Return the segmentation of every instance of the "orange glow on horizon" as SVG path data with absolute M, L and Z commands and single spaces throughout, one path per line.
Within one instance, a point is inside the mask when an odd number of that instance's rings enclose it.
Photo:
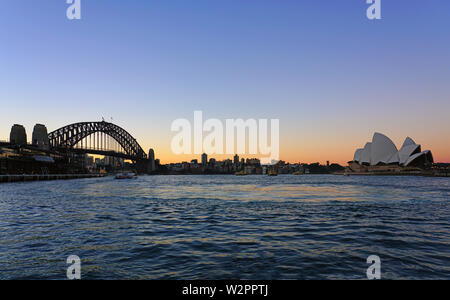
M 328 160 L 330 163 L 337 163 L 345 167 L 348 162 L 352 160 L 356 149 L 364 146 L 365 142 L 370 140 L 361 139 L 360 142 L 350 138 L 343 138 L 341 143 L 334 142 L 337 138 L 331 140 L 321 139 L 312 140 L 308 143 L 303 143 L 299 141 L 292 141 L 283 137 L 280 141 L 280 160 L 290 163 L 314 163 L 318 162 L 325 165 Z M 170 146 L 170 139 L 155 142 L 155 146 L 146 143 L 143 146 L 146 152 L 152 147 L 155 151 L 155 157 L 160 160 L 161 164 L 177 163 L 186 161 L 189 162 L 194 159 L 201 161 L 201 154 L 187 154 L 177 155 L 172 152 Z M 441 162 L 443 163 L 450 162 L 450 154 L 448 150 L 450 147 L 450 141 L 436 141 L 430 140 L 423 144 L 422 139 L 415 139 L 416 143 L 421 144 L 422 150 L 431 150 L 436 163 Z M 220 154 L 208 154 L 208 158 L 214 158 L 217 160 L 233 159 L 234 155 Z M 250 155 L 246 154 L 242 155 L 238 154 L 240 158 L 261 158 L 261 155 Z M 402 137 L 393 140 L 399 149 L 403 141 Z

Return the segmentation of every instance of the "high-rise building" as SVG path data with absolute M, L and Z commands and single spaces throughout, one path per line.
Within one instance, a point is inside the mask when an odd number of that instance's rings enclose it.
M 239 164 L 239 156 L 236 154 L 234 157 L 234 164 L 237 165 Z
M 109 166 L 113 166 L 114 164 L 114 157 L 105 156 L 103 160 L 104 161 L 104 165 Z
M 203 153 L 201 157 L 202 165 L 205 166 L 206 166 L 208 161 L 207 158 L 207 154 L 205 153 Z
M 247 165 L 252 165 L 256 166 L 260 165 L 260 160 L 255 158 L 248 158 L 246 162 Z
M 119 158 L 115 157 L 105 156 L 103 160 L 104 165 L 107 166 L 114 168 L 123 167 L 124 163 L 124 159 L 123 158 Z
M 152 172 L 156 170 L 155 158 L 155 154 L 153 149 L 150 149 L 149 152 L 149 171 Z
M 94 164 L 94 157 L 92 156 L 86 155 L 85 158 L 85 166 L 88 167 L 92 167 Z

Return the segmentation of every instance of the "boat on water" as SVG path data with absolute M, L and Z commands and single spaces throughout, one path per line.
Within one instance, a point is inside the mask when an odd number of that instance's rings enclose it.
M 238 176 L 244 176 L 247 174 L 243 171 L 238 171 L 240 172 L 236 172 L 235 175 Z
M 299 171 L 297 171 L 292 174 L 294 175 L 302 175 L 303 173 Z
M 276 176 L 279 174 L 277 172 L 273 170 L 269 170 L 268 172 L 268 176 Z
M 137 178 L 137 175 L 134 173 L 119 173 L 115 175 L 115 179 L 133 179 Z

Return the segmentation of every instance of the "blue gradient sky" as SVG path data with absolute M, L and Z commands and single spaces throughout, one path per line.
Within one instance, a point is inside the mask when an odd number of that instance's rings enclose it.
M 353 151 L 371 138 L 374 131 L 386 133 L 399 147 L 407 134 L 433 152 L 437 161 L 450 161 L 450 1 L 433 1 L 382 0 L 382 21 L 369 21 L 364 13 L 368 6 L 364 0 L 312 0 L 306 1 L 226 0 L 175 0 L 155 1 L 133 0 L 82 0 L 82 21 L 70 21 L 65 17 L 67 5 L 64 0 L 3 0 L 0 12 L 0 139 L 8 139 L 11 124 L 16 123 L 25 125 L 30 136 L 34 123 L 45 123 L 50 131 L 73 122 L 114 118 L 114 122 L 130 131 L 145 148 L 153 147 L 164 163 L 188 158 L 174 156 L 170 150 L 170 123 L 177 118 L 193 119 L 193 110 L 203 110 L 205 118 L 279 118 L 281 129 L 280 158 L 294 162 L 335 161 L 343 163 L 353 158 Z

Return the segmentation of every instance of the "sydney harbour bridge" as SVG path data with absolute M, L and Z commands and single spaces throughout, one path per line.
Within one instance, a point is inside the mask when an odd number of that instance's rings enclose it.
M 68 155 L 77 154 L 90 154 L 121 158 L 132 161 L 140 172 L 147 172 L 149 164 L 154 160 L 153 150 L 147 155 L 136 139 L 124 129 L 117 125 L 103 121 L 99 122 L 81 122 L 67 125 L 49 133 L 44 125 L 38 124 L 34 127 L 31 145 L 28 143 L 25 128 L 21 125 L 14 125 L 11 130 L 10 140 L 7 142 L 0 142 L 0 146 L 8 146 L 18 148 L 24 148 L 58 154 Z
M 101 155 L 113 157 L 117 157 L 127 159 L 134 161 L 138 161 L 147 159 L 147 155 L 135 138 L 124 129 L 114 124 L 102 121 L 103 122 L 85 122 L 77 123 L 65 126 L 48 134 L 49 148 L 59 152 L 71 151 L 69 152 Z

